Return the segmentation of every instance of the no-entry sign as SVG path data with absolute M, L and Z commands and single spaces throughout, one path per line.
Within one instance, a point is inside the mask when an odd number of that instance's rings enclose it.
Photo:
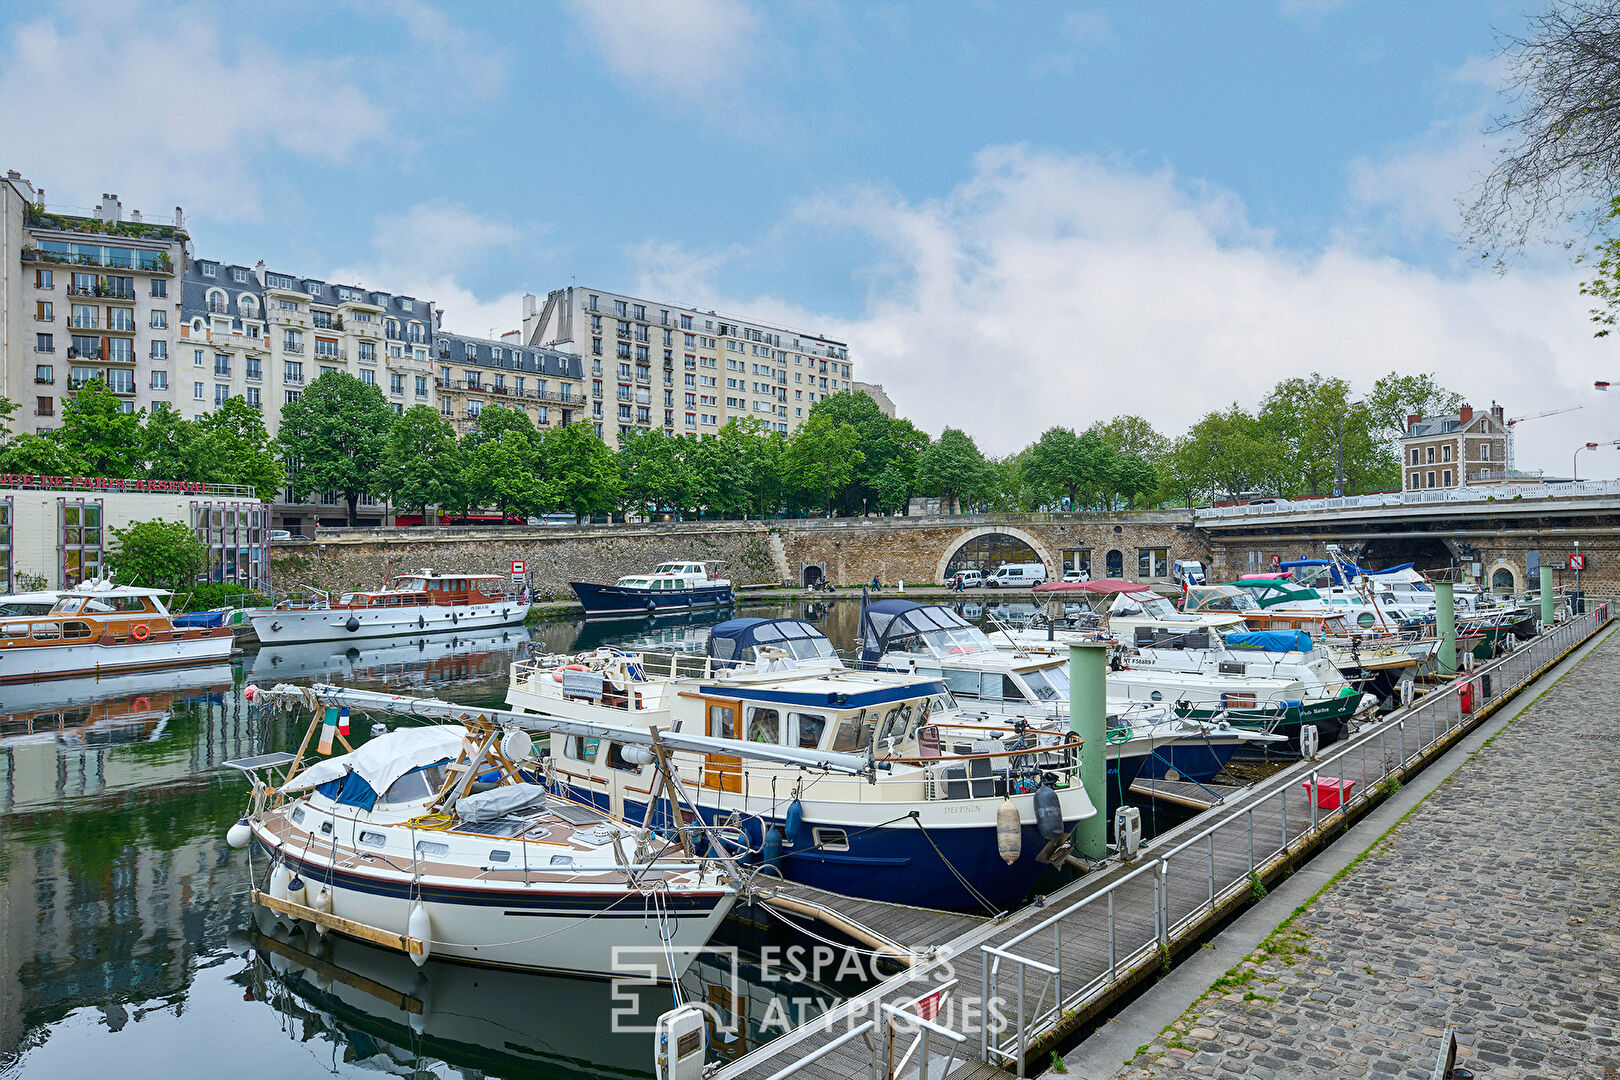
M 511 575 L 522 575 L 526 572 L 525 563 L 523 560 L 513 560 L 511 564 Z

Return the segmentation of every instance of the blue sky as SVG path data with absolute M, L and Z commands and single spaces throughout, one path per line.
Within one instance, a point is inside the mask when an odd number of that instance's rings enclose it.
M 1504 278 L 1474 268 L 1456 246 L 1456 203 L 1491 153 L 1481 125 L 1497 107 L 1494 31 L 1519 29 L 1530 6 L 1517 3 L 786 3 L 690 2 L 23 6 L 0 7 L 0 98 L 17 102 L 0 128 L 0 159 L 46 189 L 51 204 L 92 205 L 105 190 L 150 213 L 185 206 L 200 253 L 434 298 L 453 329 L 481 333 L 517 325 L 519 295 L 578 281 L 778 318 L 849 337 L 854 358 L 928 429 L 963 425 L 995 452 L 1014 449 L 1045 423 L 1085 424 L 1131 407 L 1171 431 L 1235 399 L 1251 405 L 1278 376 L 1319 369 L 1365 386 L 1385 370 L 1432 370 L 1478 403 L 1501 399 L 1516 413 L 1580 402 L 1579 425 L 1520 437 L 1523 463 L 1562 472 L 1572 438 L 1620 438 L 1620 418 L 1586 387 L 1616 375 L 1611 345 L 1591 340 L 1567 262 L 1535 255 Z M 121 58 L 104 79 L 63 78 L 61 70 L 101 55 Z

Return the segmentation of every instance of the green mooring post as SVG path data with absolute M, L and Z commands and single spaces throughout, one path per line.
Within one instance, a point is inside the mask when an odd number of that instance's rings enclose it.
M 1551 565 L 1541 564 L 1540 572 L 1541 620 L 1544 626 L 1553 626 L 1555 616 L 1553 594 L 1553 571 Z
M 1440 640 L 1438 662 L 1440 675 L 1445 676 L 1455 675 L 1458 668 L 1457 643 L 1454 602 L 1454 587 L 1451 581 L 1435 581 L 1434 586 L 1436 596 L 1437 628 Z
M 1107 807 L 1106 756 L 1107 752 L 1106 679 L 1108 646 L 1099 644 L 1077 644 L 1070 647 L 1070 699 L 1071 731 L 1084 739 L 1080 776 L 1088 796 L 1096 811 L 1095 815 L 1080 822 L 1074 833 L 1074 841 L 1079 854 L 1099 861 L 1107 857 Z

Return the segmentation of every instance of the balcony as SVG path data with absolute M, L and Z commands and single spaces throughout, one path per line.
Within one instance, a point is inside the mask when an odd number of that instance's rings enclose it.
M 50 385 L 54 384 L 54 378 L 41 377 L 36 375 L 33 383 L 43 385 Z
M 616 330 L 616 335 L 618 339 L 629 341 L 631 337 L 631 332 L 626 329 Z
M 76 316 L 69 319 L 69 326 L 74 329 L 83 329 L 94 330 L 99 329 L 99 320 L 94 317 Z
M 55 351 L 54 344 L 49 346 L 41 346 L 37 344 L 33 350 L 37 353 L 41 353 L 54 354 Z
M 368 355 L 362 352 L 357 357 L 359 363 L 363 364 L 374 365 L 378 362 L 377 356 L 374 352 Z
M 79 358 L 99 361 L 103 359 L 103 350 L 99 348 L 91 350 L 82 353 L 77 349 L 70 347 L 67 353 L 69 359 Z
M 302 374 L 295 375 L 289 374 L 284 376 L 283 382 L 288 385 L 303 385 L 305 380 Z
M 283 341 L 282 352 L 295 355 L 300 355 L 304 353 L 304 347 L 302 343 L 288 342 Z

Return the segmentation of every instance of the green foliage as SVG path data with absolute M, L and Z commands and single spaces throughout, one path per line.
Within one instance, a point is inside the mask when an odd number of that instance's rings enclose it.
M 983 491 L 991 477 L 985 458 L 971 437 L 958 429 L 947 427 L 936 442 L 931 443 L 919 456 L 917 468 L 917 486 L 925 495 L 942 498 L 944 511 L 962 502 L 970 502 L 974 493 Z
M 108 390 L 102 380 L 94 378 L 65 400 L 62 407 L 63 423 L 53 435 L 72 464 L 86 474 L 103 477 L 134 477 L 140 475 L 144 464 L 142 429 L 142 413 L 122 411 L 123 401 Z
M 835 421 L 827 415 L 812 414 L 795 434 L 782 460 L 785 475 L 793 485 L 821 495 L 828 514 L 832 512 L 834 496 L 849 483 L 865 460 L 865 454 L 859 448 L 862 436 L 854 425 Z
M 438 412 L 429 405 L 415 405 L 396 418 L 387 435 L 379 462 L 379 488 L 396 506 L 415 510 L 426 520 L 428 506 L 449 506 L 456 497 L 464 464 L 454 431 Z
M 622 488 L 616 458 L 587 423 L 577 423 L 542 431 L 537 442 L 537 454 L 540 470 L 549 483 L 553 506 L 573 512 L 578 520 L 611 512 L 620 502 Z
M 134 522 L 123 530 L 115 527 L 110 530 L 116 542 L 116 549 L 108 554 L 107 563 L 122 584 L 177 590 L 193 584 L 206 565 L 206 553 L 202 543 L 190 526 L 176 521 L 153 520 Z
M 514 425 L 501 432 L 498 437 L 481 439 L 465 452 L 464 481 L 477 505 L 498 507 L 503 517 L 515 511 L 524 515 L 545 511 L 551 504 L 552 492 L 538 470 L 538 453 L 533 435 Z
M 198 464 L 188 478 L 217 483 L 243 484 L 253 487 L 261 500 L 274 502 L 286 479 L 285 469 L 276 459 L 275 446 L 264 424 L 262 413 L 239 396 L 233 396 L 213 412 L 199 417 L 193 423 L 195 430 L 194 444 Z M 166 408 L 159 412 L 173 412 Z
M 660 429 L 642 429 L 621 435 L 618 456 L 619 473 L 622 484 L 621 502 L 627 511 L 654 514 L 665 510 L 679 516 L 696 505 L 700 479 L 689 458 L 697 446 L 696 441 L 686 436 L 668 435 Z
M 277 441 L 288 467 L 288 483 L 300 500 L 314 492 L 335 491 L 342 494 L 347 504 L 349 524 L 355 524 L 360 495 L 380 495 L 382 453 L 395 418 L 379 389 L 344 372 L 332 371 L 320 375 L 298 399 L 284 405 Z
M 1259 417 L 1261 427 L 1282 440 L 1290 467 L 1286 475 L 1278 476 L 1278 493 L 1287 496 L 1314 496 L 1355 493 L 1400 485 L 1399 464 L 1389 440 L 1378 437 L 1373 410 L 1363 401 L 1353 400 L 1350 386 L 1345 380 L 1313 374 L 1308 378 L 1291 378 L 1278 383 L 1264 400 Z M 1334 483 L 1342 456 L 1342 483 Z
M 186 611 L 203 611 L 224 607 L 245 607 L 268 606 L 271 601 L 262 594 L 236 583 L 218 582 L 198 585 L 191 589 Z
M 887 416 L 865 392 L 842 392 L 825 397 L 811 406 L 810 418 L 823 417 L 835 425 L 847 425 L 856 431 L 862 460 L 855 465 L 849 482 L 843 485 L 835 500 L 838 509 L 847 514 L 905 509 L 913 490 L 918 457 L 929 444 L 928 436 L 908 420 Z

